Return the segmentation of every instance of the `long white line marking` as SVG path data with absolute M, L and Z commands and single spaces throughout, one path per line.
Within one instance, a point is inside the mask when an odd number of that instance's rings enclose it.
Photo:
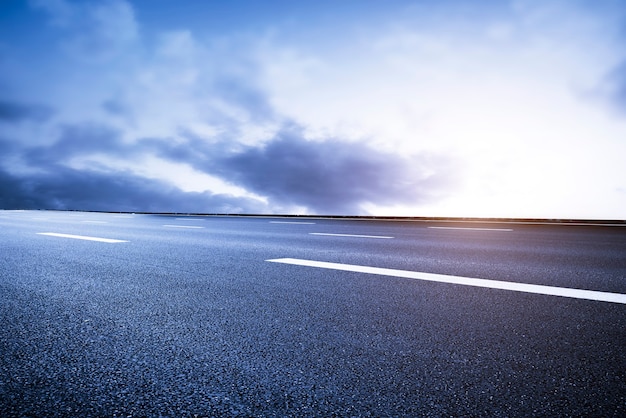
M 311 235 L 330 236 L 343 237 L 347 237 L 368 238 L 389 239 L 391 239 L 395 237 L 387 236 L 382 236 L 362 235 L 348 234 L 326 233 L 308 233 Z
M 390 276 L 420 280 L 487 288 L 499 289 L 538 294 L 560 296 L 573 298 L 626 304 L 626 294 L 596 291 L 540 285 L 473 278 L 393 269 L 344 264 L 291 258 L 265 260 L 271 262 L 312 267 Z
M 204 221 L 204 219 L 198 218 L 175 218 L 176 220 L 187 221 Z
M 56 237 L 67 238 L 83 240 L 94 241 L 109 243 L 117 243 L 128 242 L 130 241 L 124 240 L 112 239 L 96 237 L 86 236 L 67 234 L 47 232 L 41 232 L 36 234 Z
M 104 221 L 90 220 L 85 220 L 84 221 L 80 221 L 81 223 L 85 223 L 100 224 L 104 224 L 108 222 Z
M 487 231 L 513 231 L 513 229 L 507 228 L 489 228 L 467 227 L 450 227 L 434 226 L 430 226 L 429 229 L 440 229 L 461 230 L 466 230 Z
M 202 229 L 205 227 L 199 226 L 181 225 L 163 225 L 163 227 L 179 228 L 194 229 Z
M 285 224 L 293 224 L 308 225 L 312 225 L 316 223 L 314 222 L 304 222 L 286 221 L 271 221 L 268 223 Z

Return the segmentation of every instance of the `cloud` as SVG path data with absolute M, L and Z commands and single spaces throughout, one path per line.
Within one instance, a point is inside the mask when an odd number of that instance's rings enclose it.
M 224 102 L 234 104 L 244 111 L 247 119 L 254 123 L 262 123 L 269 120 L 275 120 L 278 116 L 269 102 L 267 94 L 257 87 L 251 85 L 244 80 L 233 77 L 225 77 L 218 80 L 217 85 L 216 92 Z
M 109 0 L 94 2 L 70 2 L 62 0 L 45 1 L 37 0 L 32 0 L 31 5 L 34 9 L 43 11 L 48 15 L 51 24 L 61 30 L 65 37 L 61 46 L 73 56 L 82 60 L 99 62 L 111 60 L 125 51 L 138 40 L 139 28 L 134 15 L 134 10 L 130 3 L 124 0 Z
M 121 132 L 113 128 L 103 125 L 91 123 L 80 123 L 82 124 L 64 125 L 59 128 L 60 133 L 58 139 L 50 145 L 28 148 L 25 153 L 28 157 L 29 163 L 36 164 L 40 167 L 51 166 L 55 167 L 70 160 L 74 157 L 92 153 L 100 152 L 109 154 L 114 156 L 119 155 L 124 151 L 130 151 L 124 145 L 121 139 Z
M 208 213 L 263 213 L 267 209 L 256 200 L 220 194 L 184 192 L 161 181 L 143 178 L 126 172 L 107 173 L 85 170 L 76 170 L 65 167 L 57 167 L 53 172 L 24 175 L 19 176 L 0 170 L 0 207 L 6 209 L 38 209 L 116 211 L 126 211 Z
M 589 97 L 602 100 L 615 110 L 622 115 L 626 115 L 626 9 L 623 8 L 621 2 L 611 3 L 609 1 L 608 6 L 615 6 L 612 8 L 608 8 L 604 10 L 610 18 L 606 20 L 612 24 L 607 24 L 603 27 L 603 31 L 609 39 L 611 43 L 615 48 L 611 55 L 610 65 L 606 67 L 593 87 L 589 88 L 591 95 Z M 594 9 L 598 7 L 594 3 Z M 601 2 L 599 6 L 604 6 Z
M 0 140 L 0 150 L 3 154 L 4 167 L 0 162 L 0 208 L 9 209 L 19 208 L 28 209 L 64 209 L 116 211 L 235 213 L 262 213 L 268 210 L 262 202 L 248 198 L 208 192 L 185 192 L 164 180 L 147 178 L 125 170 L 113 170 L 103 166 L 93 165 L 89 168 L 76 169 L 67 164 L 74 158 L 104 151 L 109 155 L 122 154 L 140 154 L 142 146 L 133 146 L 123 143 L 114 129 L 95 125 L 65 126 L 58 140 L 49 146 L 29 146 L 6 140 Z M 12 167 L 8 166 L 10 161 L 14 162 Z
M 626 61 L 624 61 L 612 71 L 610 73 L 606 78 L 605 83 L 608 97 L 610 101 L 618 110 L 624 114 L 626 114 Z
M 449 192 L 454 185 L 455 171 L 450 160 L 430 155 L 413 156 L 409 159 L 393 154 L 378 151 L 365 144 L 351 143 L 335 140 L 321 141 L 308 141 L 303 139 L 301 129 L 290 128 L 279 133 L 277 137 L 261 146 L 252 146 L 228 153 L 219 154 L 209 161 L 211 170 L 219 175 L 260 195 L 268 197 L 270 201 L 281 205 L 306 207 L 313 214 L 365 214 L 364 205 L 411 204 L 427 202 L 440 195 Z
M 200 192 L 186 192 L 164 179 L 147 178 L 127 170 L 113 168 L 100 164 L 92 164 L 88 167 L 74 168 L 71 163 L 74 159 L 103 153 L 111 158 L 139 158 L 152 150 L 149 141 L 129 144 L 122 141 L 120 132 L 110 127 L 91 123 L 60 126 L 58 139 L 49 145 L 31 145 L 0 137 L 0 148 L 3 158 L 0 162 L 0 208 L 7 209 L 67 209 L 113 211 L 182 212 L 215 213 L 263 213 L 269 210 L 263 202 L 243 196 L 234 196 L 222 193 Z
M 450 192 L 454 188 L 456 171 L 452 160 L 430 154 L 419 155 L 408 158 L 377 150 L 365 144 L 345 142 L 338 139 L 311 142 L 303 137 L 303 128 L 294 123 L 286 126 L 273 138 L 261 144 L 247 145 L 232 142 L 226 136 L 218 141 L 207 141 L 192 135 L 184 142 L 176 142 L 163 138 L 143 138 L 130 143 L 123 140 L 123 132 L 109 126 L 90 123 L 60 126 L 57 139 L 49 145 L 28 146 L 0 140 L 0 146 L 7 155 L 2 176 L 1 207 L 39 207 L 61 209 L 235 213 L 270 213 L 298 211 L 314 214 L 366 214 L 365 205 L 414 204 L 428 202 Z M 160 179 L 148 178 L 128 169 L 107 165 L 106 161 L 138 161 L 147 157 L 158 158 L 162 161 L 181 164 L 245 190 L 247 195 L 234 196 L 221 193 L 182 191 L 164 176 Z M 76 167 L 75 161 L 88 161 L 98 155 L 106 155 L 104 163 L 93 162 Z M 19 161 L 11 170 L 6 161 Z M 261 196 L 264 201 L 248 196 Z
M 43 121 L 49 118 L 53 114 L 53 110 L 48 106 L 37 104 L 27 104 L 8 101 L 0 101 L 0 122 L 6 122 L 15 123 L 29 120 L 38 121 Z
M 123 118 L 132 121 L 133 117 L 133 113 L 129 106 L 121 100 L 116 98 L 112 98 L 106 100 L 102 102 L 102 108 L 109 114 L 113 116 Z

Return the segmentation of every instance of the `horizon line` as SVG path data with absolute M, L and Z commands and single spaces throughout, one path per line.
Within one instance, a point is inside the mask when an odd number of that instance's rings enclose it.
M 123 211 L 101 210 L 66 209 L 0 209 L 8 211 L 22 210 L 72 212 L 108 213 L 127 214 L 162 215 L 185 216 L 212 216 L 237 217 L 293 218 L 329 219 L 377 220 L 386 221 L 427 221 L 450 222 L 472 222 L 505 223 L 535 224 L 539 223 L 577 225 L 621 225 L 626 226 L 626 219 L 622 220 L 616 219 L 592 219 L 570 218 L 540 218 L 526 217 L 522 218 L 510 217 L 466 217 L 442 216 L 444 217 L 429 216 L 357 215 L 303 214 L 298 214 L 228 213 L 190 212 L 168 212 L 160 211 L 156 212 L 148 211 Z

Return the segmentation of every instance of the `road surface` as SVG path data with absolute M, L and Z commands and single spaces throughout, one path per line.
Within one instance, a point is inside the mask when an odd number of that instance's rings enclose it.
M 174 216 L 40 211 L 0 211 L 0 416 L 181 416 L 301 417 L 308 416 L 404 417 L 423 416 L 626 416 L 626 228 L 622 226 L 547 225 L 504 223 L 416 222 L 299 218 Z

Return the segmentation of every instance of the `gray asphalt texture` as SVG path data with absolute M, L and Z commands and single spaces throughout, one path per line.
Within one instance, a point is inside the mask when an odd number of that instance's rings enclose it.
M 198 217 L 33 211 L 0 213 L 0 417 L 124 416 L 225 417 L 431 417 L 626 416 L 626 305 L 271 263 L 265 260 L 288 257 L 622 293 L 626 293 L 626 228 L 609 226 L 479 224 L 313 219 L 287 219 L 315 224 L 273 223 L 274 218 Z M 45 236 L 38 232 L 53 232 L 129 240 L 114 244 Z M 427 228 L 434 225 L 509 228 L 514 231 L 466 231 Z M 319 236 L 310 232 L 394 236 L 390 239 Z M 203 228 L 176 228 L 163 225 L 196 226 Z

